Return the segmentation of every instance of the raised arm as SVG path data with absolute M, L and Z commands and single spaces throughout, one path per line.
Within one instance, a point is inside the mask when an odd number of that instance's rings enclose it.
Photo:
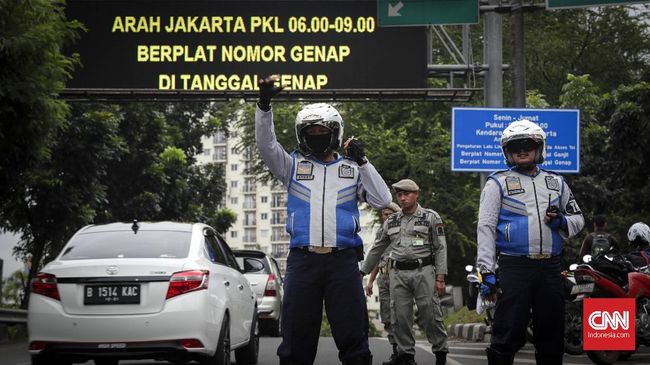
M 273 96 L 277 95 L 282 90 L 282 86 L 276 87 L 275 84 L 277 78 L 273 75 L 259 80 L 260 98 L 257 104 L 255 118 L 255 122 L 256 144 L 265 163 L 273 175 L 284 184 L 288 185 L 291 175 L 292 161 L 291 157 L 278 142 L 274 131 L 273 116 L 270 103 Z

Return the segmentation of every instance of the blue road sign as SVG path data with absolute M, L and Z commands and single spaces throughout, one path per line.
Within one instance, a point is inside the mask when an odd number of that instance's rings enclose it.
M 579 151 L 580 129 L 580 110 L 558 109 L 521 109 L 499 108 L 452 108 L 451 171 L 482 172 L 490 172 L 508 168 L 503 157 L 499 141 L 503 129 L 512 122 L 522 119 L 527 119 L 539 125 L 543 128 L 547 135 L 546 159 L 541 167 L 548 170 L 566 173 L 578 173 L 580 168 Z

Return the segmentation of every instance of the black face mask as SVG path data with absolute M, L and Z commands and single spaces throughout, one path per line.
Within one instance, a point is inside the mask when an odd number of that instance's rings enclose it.
M 330 133 L 322 135 L 306 135 L 304 139 L 307 146 L 313 153 L 320 154 L 324 153 L 328 148 L 330 144 L 331 137 Z

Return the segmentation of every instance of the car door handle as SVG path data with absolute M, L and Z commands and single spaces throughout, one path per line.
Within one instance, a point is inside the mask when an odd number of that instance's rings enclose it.
M 231 286 L 230 285 L 230 282 L 228 281 L 224 281 L 224 285 L 227 287 Z
M 240 291 L 243 291 L 244 287 L 244 286 L 240 284 L 237 286 Z

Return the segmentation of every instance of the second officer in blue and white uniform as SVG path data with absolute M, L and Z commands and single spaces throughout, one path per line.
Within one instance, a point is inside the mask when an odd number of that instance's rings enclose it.
M 536 124 L 527 120 L 520 120 L 512 123 L 502 132 L 501 143 L 504 156 L 511 169 L 497 172 L 489 176 L 481 195 L 477 232 L 478 236 L 478 265 L 483 279 L 480 289 L 483 299 L 496 300 L 496 308 L 492 329 L 491 344 L 487 351 L 489 365 L 513 364 L 514 354 L 526 343 L 525 333 L 532 309 L 537 364 L 548 365 L 563 364 L 564 300 L 560 265 L 564 240 L 577 234 L 584 226 L 584 219 L 568 185 L 560 175 L 538 168 L 545 158 L 546 144 L 546 133 Z
M 313 364 L 317 350 L 323 307 L 323 303 L 339 353 L 339 359 L 345 365 L 372 365 L 372 359 L 368 344 L 368 319 L 366 302 L 357 263 L 363 257 L 358 206 L 358 202 L 363 201 L 380 210 L 391 202 L 390 190 L 372 164 L 366 159 L 361 142 L 350 139 L 344 145 L 349 157 L 341 157 L 334 151 L 342 146 L 344 125 L 342 117 L 333 106 L 321 103 L 307 105 L 296 115 L 295 128 L 300 150 L 289 155 L 276 140 L 270 103 L 271 98 L 281 90 L 272 76 L 260 81 L 260 100 L 255 114 L 256 142 L 263 160 L 275 177 L 288 187 L 287 230 L 291 237 L 281 316 L 282 342 L 277 351 L 281 364 Z

